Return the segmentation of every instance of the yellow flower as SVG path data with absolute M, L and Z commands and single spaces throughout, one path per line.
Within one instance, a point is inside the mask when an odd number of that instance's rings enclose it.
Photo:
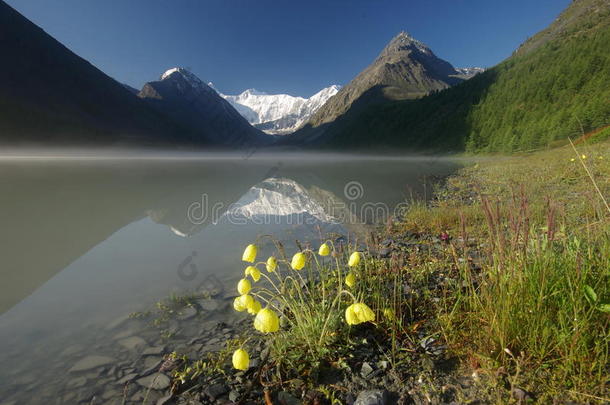
M 249 367 L 249 357 L 248 353 L 244 350 L 240 348 L 236 350 L 233 354 L 232 359 L 232 363 L 234 368 L 240 370 L 247 370 Z
M 238 291 L 241 295 L 248 294 L 251 289 L 251 284 L 249 280 L 245 279 L 241 279 L 238 283 L 237 288 Z
M 244 305 L 242 301 L 241 296 L 239 296 L 235 298 L 233 304 L 234 309 L 239 312 L 244 312 L 242 311 L 246 310 L 246 306 Z
M 274 256 L 270 256 L 267 260 L 266 264 L 266 268 L 268 272 L 273 272 L 276 270 L 277 266 L 277 261 Z
M 249 314 L 256 315 L 261 309 L 261 304 L 259 301 L 255 300 L 253 300 L 253 302 L 247 308 Z
M 348 266 L 353 267 L 357 266 L 360 262 L 361 258 L 361 256 L 360 252 L 354 252 L 349 256 Z
M 245 269 L 244 273 L 247 278 L 248 274 L 256 283 L 259 280 L 261 275 L 260 271 L 255 267 L 253 266 L 249 266 Z
M 356 303 L 349 306 L 346 310 L 345 314 L 346 322 L 351 325 L 355 325 L 361 323 L 375 320 L 375 314 L 366 304 L 362 303 Z
M 234 309 L 239 312 L 243 312 L 245 310 L 249 307 L 253 305 L 254 301 L 254 298 L 248 294 L 244 294 L 235 298 L 233 304 Z
M 279 330 L 279 318 L 275 312 L 268 308 L 265 308 L 258 311 L 254 321 L 254 325 L 255 329 L 259 331 L 264 333 L 275 332 Z
M 587 158 L 588 157 L 584 154 L 582 154 L 581 157 L 583 160 Z
M 353 287 L 356 283 L 356 277 L 354 273 L 350 271 L 347 275 L 345 279 L 345 284 L 349 287 Z
M 297 252 L 293 257 L 291 261 L 291 265 L 292 269 L 297 270 L 301 270 L 305 265 L 306 261 L 306 257 L 304 253 L 300 252 Z
M 571 158 L 570 160 L 571 162 L 575 162 L 575 158 Z
M 318 254 L 321 256 L 328 256 L 330 253 L 330 248 L 327 243 L 323 243 L 319 248 Z
M 255 260 L 257 255 L 257 246 L 253 244 L 249 244 L 244 251 L 242 258 L 243 261 L 247 262 L 254 263 Z
M 391 321 L 395 319 L 395 314 L 393 309 L 389 308 L 385 308 L 384 310 L 383 308 L 383 313 L 386 318 Z

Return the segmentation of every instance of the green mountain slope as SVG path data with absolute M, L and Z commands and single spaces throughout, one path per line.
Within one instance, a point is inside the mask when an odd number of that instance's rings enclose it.
M 318 140 L 318 145 L 359 148 L 380 147 L 439 150 L 496 151 L 503 152 L 532 149 L 547 146 L 558 140 L 600 127 L 610 123 L 610 2 L 606 0 L 575 0 L 549 27 L 528 40 L 507 60 L 465 82 L 415 101 L 408 100 L 373 106 L 356 112 L 348 111 L 332 123 L 327 124 Z

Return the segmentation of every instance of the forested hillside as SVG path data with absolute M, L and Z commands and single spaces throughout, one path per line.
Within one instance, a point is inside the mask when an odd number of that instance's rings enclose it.
M 464 150 L 472 152 L 504 152 L 533 149 L 551 145 L 556 141 L 610 124 L 610 3 L 606 0 L 575 0 L 550 27 L 528 40 L 507 60 L 466 82 L 415 101 L 403 101 L 374 106 L 359 112 L 348 112 L 327 127 L 321 140 L 324 145 L 335 147 L 362 147 L 379 146 L 439 150 Z

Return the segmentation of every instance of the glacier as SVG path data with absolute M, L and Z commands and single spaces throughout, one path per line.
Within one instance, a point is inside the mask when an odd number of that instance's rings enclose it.
M 229 102 L 236 110 L 254 126 L 269 134 L 282 135 L 293 132 L 306 122 L 326 101 L 340 90 L 341 86 L 337 85 L 332 85 L 321 90 L 309 98 L 298 97 L 285 94 L 268 94 L 251 88 L 237 95 L 226 95 L 216 89 L 212 83 L 207 84 L 217 91 L 219 95 Z

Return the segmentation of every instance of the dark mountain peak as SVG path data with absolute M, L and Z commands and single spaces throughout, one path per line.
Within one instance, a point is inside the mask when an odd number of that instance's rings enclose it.
M 175 87 L 178 92 L 182 93 L 189 91 L 215 93 L 213 89 L 194 74 L 185 68 L 179 67 L 174 67 L 164 72 L 160 77 L 160 82 L 170 83 Z
M 146 100 L 152 107 L 190 129 L 197 139 L 202 139 L 211 144 L 230 146 L 247 146 L 269 142 L 271 138 L 253 127 L 225 100 L 211 87 L 187 69 L 179 67 L 175 67 L 164 72 L 157 81 L 146 83 L 138 95 L 142 99 Z

